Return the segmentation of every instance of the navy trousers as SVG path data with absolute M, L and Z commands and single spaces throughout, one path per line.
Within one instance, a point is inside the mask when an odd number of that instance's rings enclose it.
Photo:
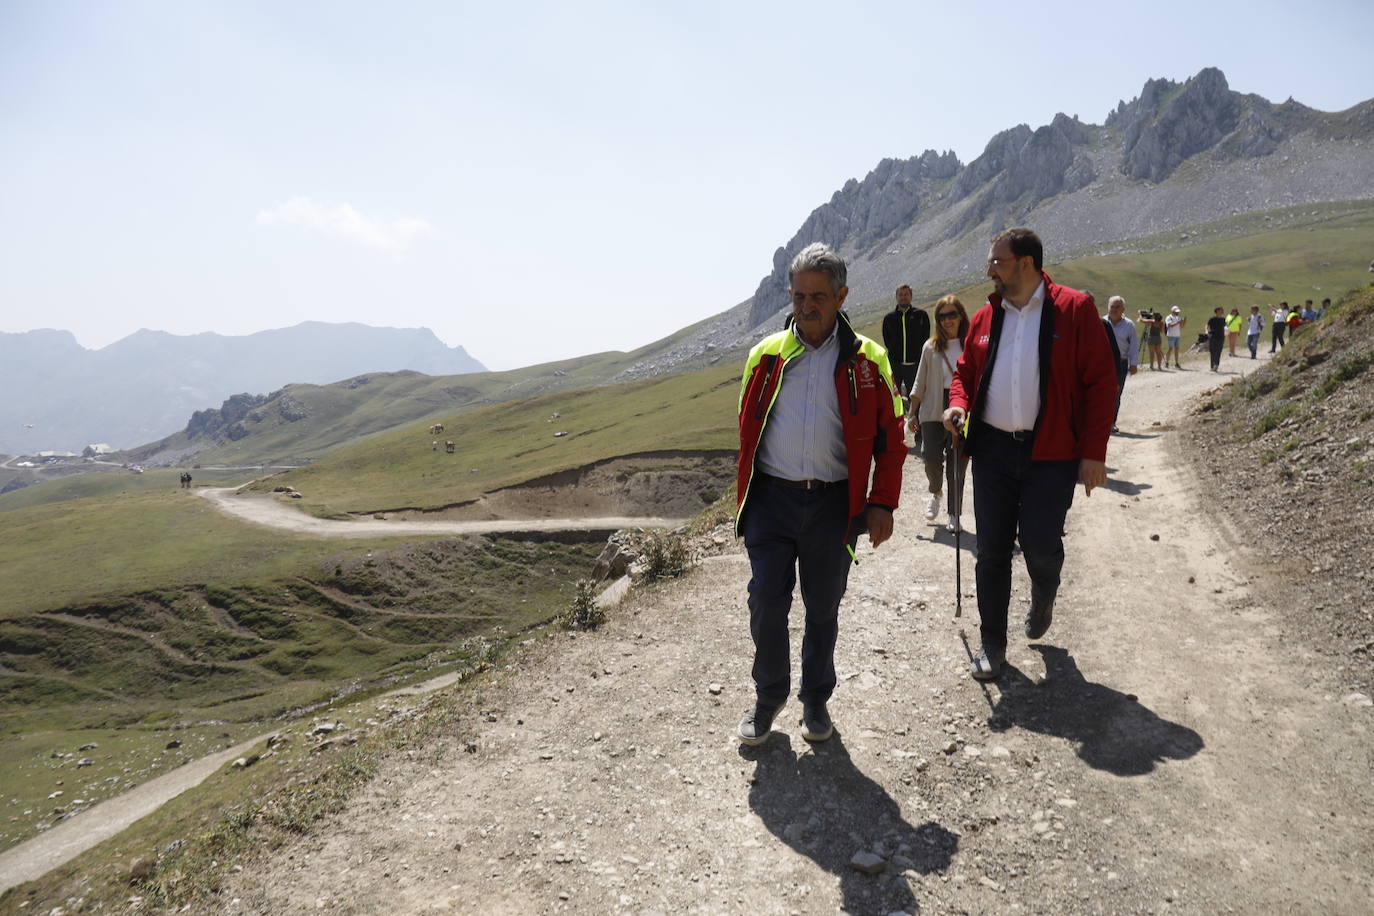
M 1122 396 L 1124 392 L 1124 386 L 1129 373 L 1129 361 L 1126 359 L 1120 359 L 1117 363 L 1117 389 L 1118 387 L 1113 423 L 1115 425 L 1119 415 Z
M 804 704 L 829 700 L 835 686 L 834 652 L 838 631 L 838 606 L 845 591 L 852 559 L 849 551 L 857 541 L 857 532 L 846 540 L 848 521 L 847 485 L 818 490 L 791 489 L 756 475 L 745 509 L 742 531 L 753 574 L 747 588 L 751 632 L 756 650 L 752 670 L 758 703 L 777 707 L 785 702 L 792 687 L 788 622 L 793 590 L 799 576 L 805 616 L 799 697 Z
M 1011 585 L 1012 549 L 1018 537 L 1034 593 L 1049 601 L 1056 595 L 1064 559 L 1063 538 L 1064 523 L 1078 477 L 1078 461 L 1031 461 L 1032 440 L 1017 441 L 1007 434 L 980 423 L 972 433 L 976 446 L 972 460 L 974 504 L 978 554 L 975 571 L 983 646 L 1005 650 Z

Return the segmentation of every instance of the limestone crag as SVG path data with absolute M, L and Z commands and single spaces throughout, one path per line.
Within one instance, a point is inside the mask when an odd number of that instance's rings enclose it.
M 959 172 L 960 164 L 953 152 L 938 153 L 928 150 L 918 156 L 905 160 L 885 159 L 861 181 L 851 179 L 824 205 L 814 210 L 789 243 L 775 251 L 772 271 L 759 285 L 750 314 L 750 326 L 756 326 L 787 305 L 787 269 L 794 255 L 808 244 L 819 240 L 838 247 L 847 243 L 860 247 L 872 246 L 918 218 L 922 206 L 937 192 L 939 185 Z
M 949 237 L 960 235 L 995 213 L 1005 213 L 1015 204 L 1031 205 L 1062 193 L 1077 191 L 1091 183 L 1097 173 L 1085 149 L 1095 134 L 1076 119 L 1059 113 L 1050 124 L 1033 131 L 1023 124 L 995 136 L 982 155 L 963 170 L 954 184 L 951 196 L 955 202 L 977 195 L 975 204 L 963 210 L 959 220 L 945 233 Z

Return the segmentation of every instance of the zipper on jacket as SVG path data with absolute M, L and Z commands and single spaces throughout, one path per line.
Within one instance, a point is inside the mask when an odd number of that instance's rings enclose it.
M 769 366 L 765 373 L 760 389 L 759 397 L 755 412 L 755 420 L 761 420 L 764 418 L 768 404 L 765 398 L 773 369 L 777 362 L 777 357 L 771 357 Z
M 849 406 L 851 415 L 857 415 L 859 410 L 857 386 L 853 362 L 852 361 L 847 364 L 847 373 L 849 388 Z

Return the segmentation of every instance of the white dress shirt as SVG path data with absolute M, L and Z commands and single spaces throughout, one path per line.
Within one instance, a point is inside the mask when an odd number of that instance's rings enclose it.
M 982 420 L 992 426 L 1010 433 L 1034 428 L 1040 405 L 1039 342 L 1045 287 L 1042 281 L 1026 304 L 1018 309 L 1003 298 L 1004 318 L 997 352 L 988 384 Z
M 811 480 L 836 481 L 846 479 L 848 474 L 844 434 L 834 376 L 838 347 L 835 330 L 819 347 L 811 347 L 793 327 L 793 331 L 804 350 L 787 362 L 776 399 L 767 419 L 755 459 L 757 469 L 766 474 L 790 480 Z

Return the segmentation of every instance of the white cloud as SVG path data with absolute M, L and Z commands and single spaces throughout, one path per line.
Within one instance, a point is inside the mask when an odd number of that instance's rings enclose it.
M 297 196 L 276 207 L 260 211 L 256 217 L 257 223 L 263 225 L 287 224 L 303 226 L 341 237 L 375 248 L 394 251 L 406 248 L 413 238 L 432 229 L 431 224 L 425 220 L 404 218 L 387 222 L 370 219 L 347 203 L 335 204 L 313 200 L 307 197 Z

